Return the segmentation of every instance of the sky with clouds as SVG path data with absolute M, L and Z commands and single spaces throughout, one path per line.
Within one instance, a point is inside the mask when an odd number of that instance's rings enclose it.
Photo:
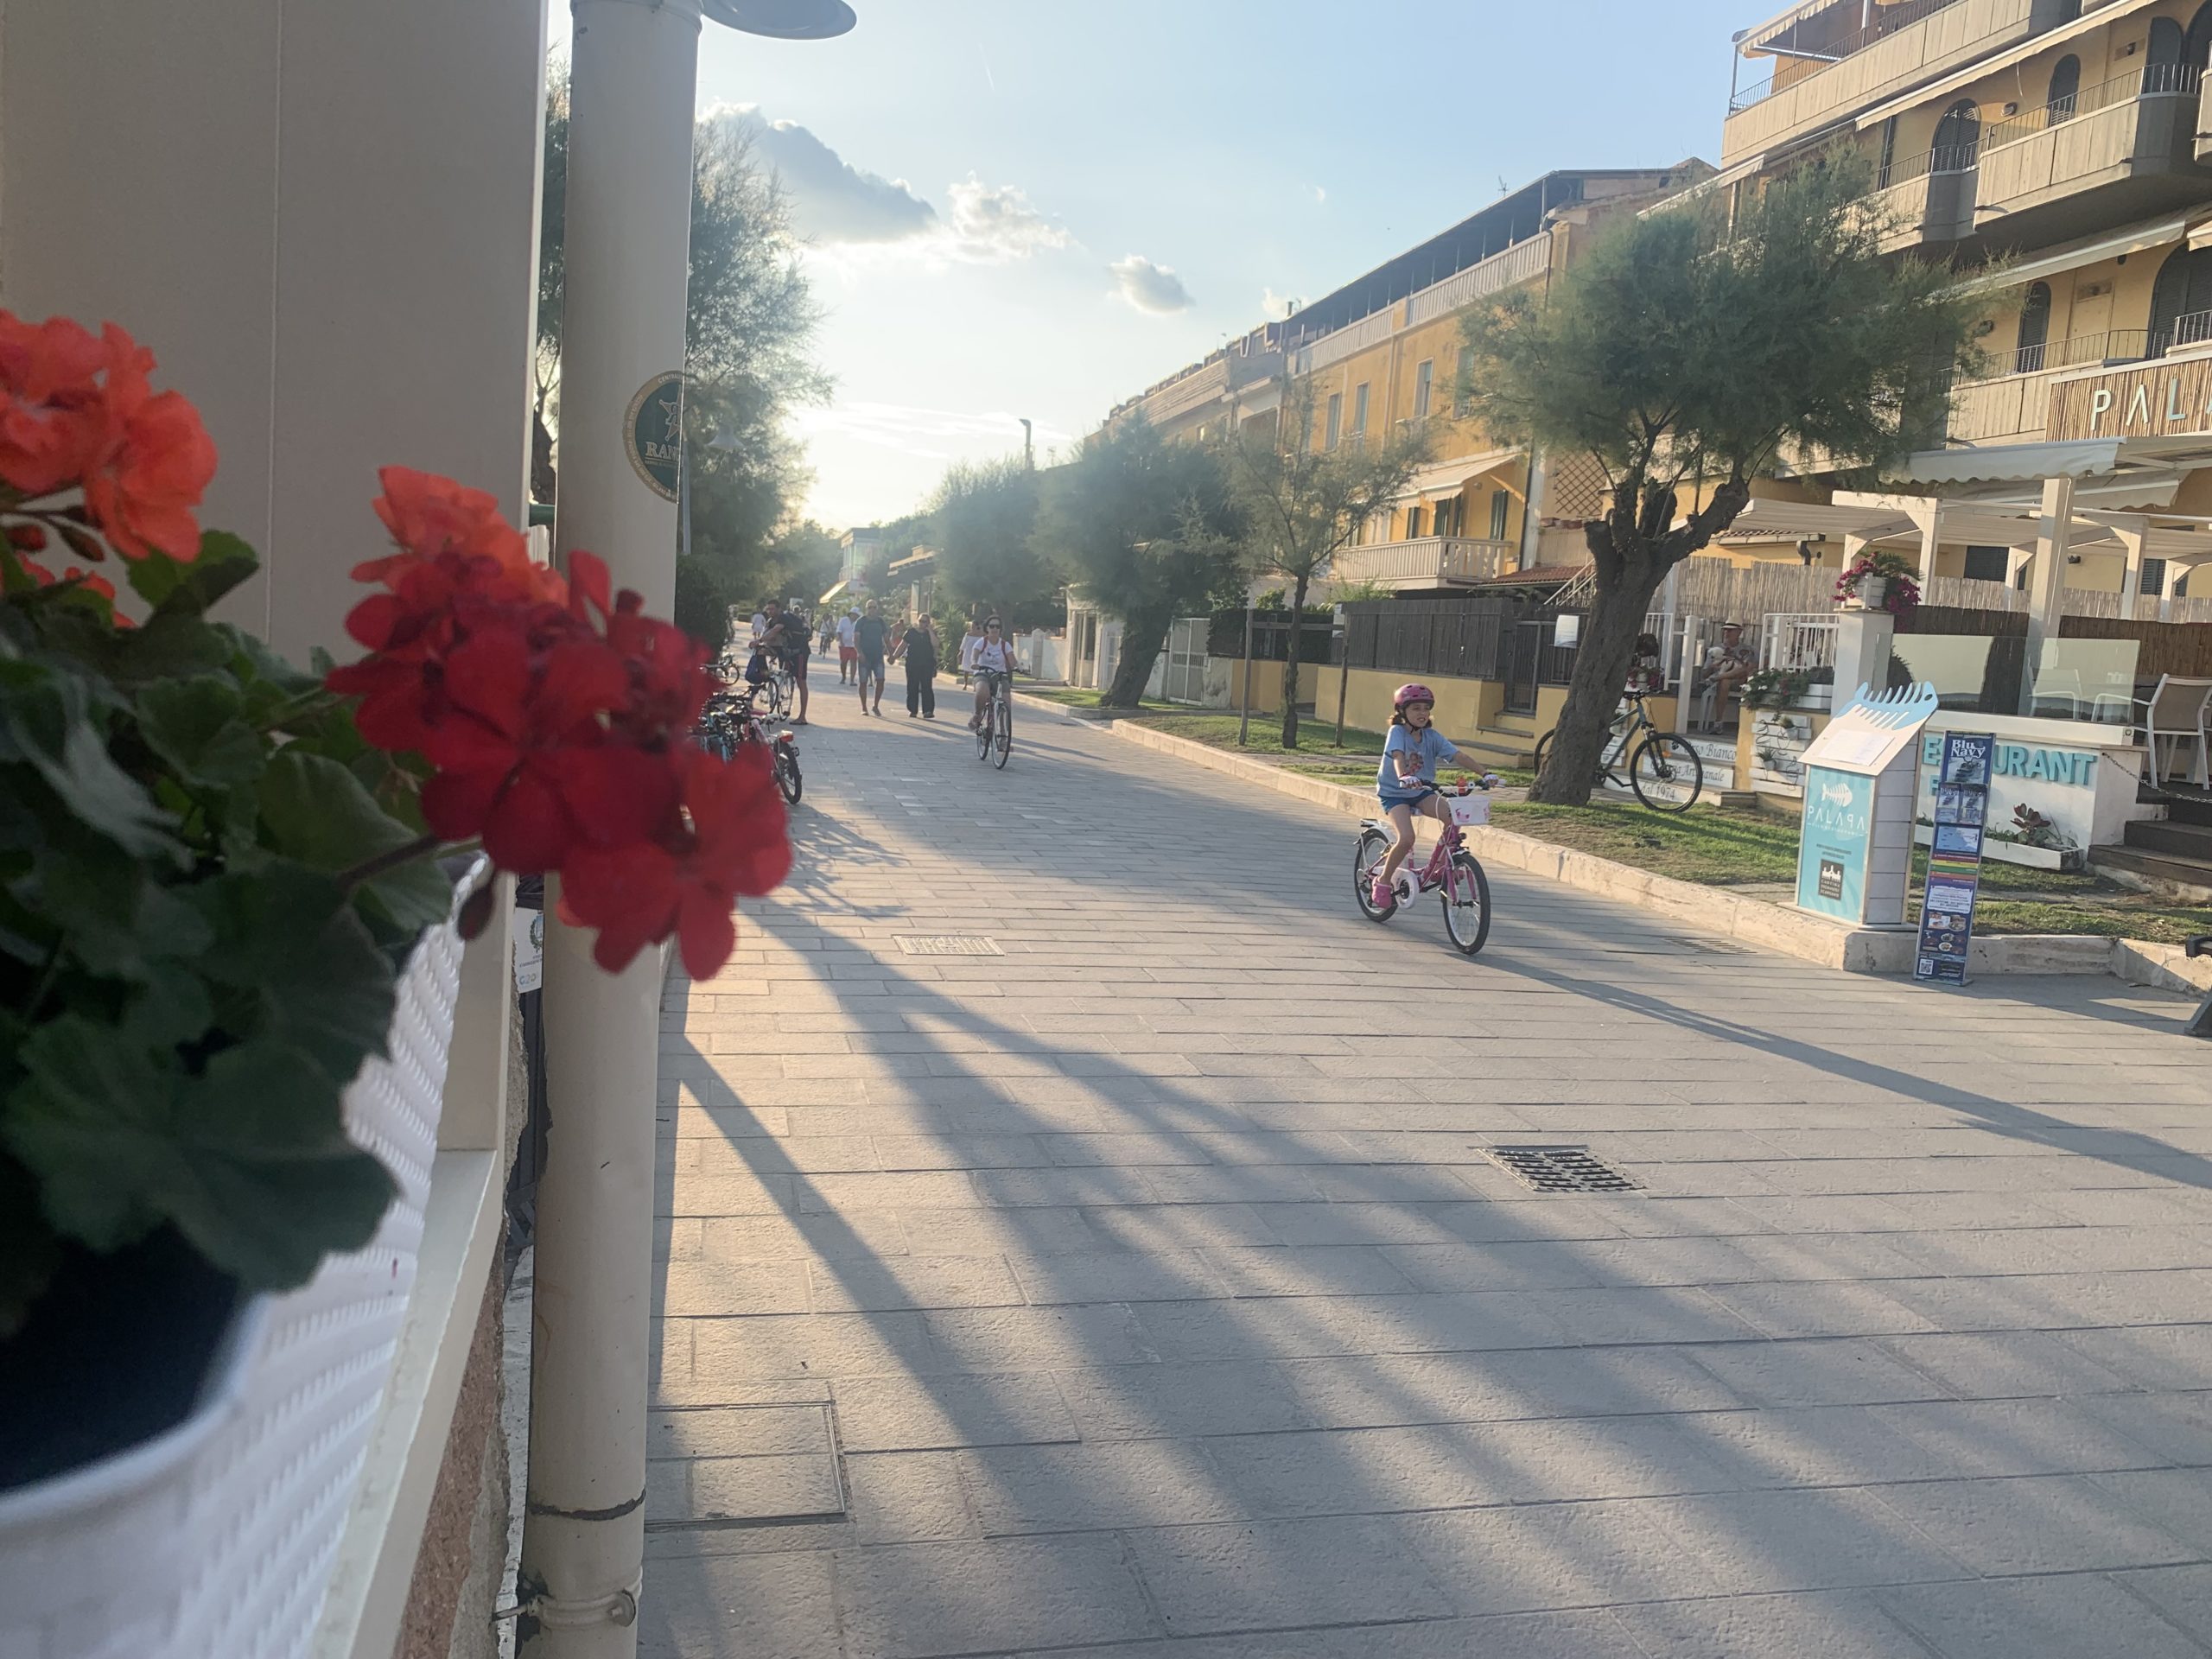
M 815 475 L 806 510 L 836 528 L 895 515 L 918 505 L 950 462 L 1017 452 L 1027 416 L 1041 455 L 1071 444 L 1115 404 L 1306 297 L 1317 296 L 1547 171 L 1560 168 L 1664 166 L 1693 154 L 1715 160 L 1730 78 L 1730 35 L 1777 8 L 1710 0 L 854 0 L 859 28 L 833 42 L 776 42 L 708 25 L 701 41 L 698 110 L 742 124 L 790 191 L 823 319 L 817 353 L 836 385 L 830 401 L 796 416 Z M 551 0 L 556 45 L 569 34 L 565 0 Z

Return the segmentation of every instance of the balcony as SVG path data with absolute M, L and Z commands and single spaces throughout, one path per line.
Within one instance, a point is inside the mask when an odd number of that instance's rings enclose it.
M 1446 316 L 1482 297 L 1541 275 L 1548 266 L 1552 238 L 1548 231 L 1538 232 L 1348 326 L 1313 339 L 1292 353 L 1292 373 L 1302 377 L 1389 340 L 1396 332 Z
M 1334 559 L 1329 578 L 1339 585 L 1377 584 L 1402 589 L 1420 589 L 1477 582 L 1510 573 L 1517 554 L 1517 544 L 1509 541 L 1450 537 L 1429 537 L 1347 548 Z
M 1973 233 L 1978 148 L 1970 143 L 1940 146 L 1884 169 L 1884 184 L 1864 198 L 1866 208 L 1881 226 L 1881 251 L 1888 253 L 1957 240 Z
M 2166 200 L 2195 200 L 2202 194 L 2203 176 L 2196 165 L 2195 135 L 2202 71 L 2190 65 L 2153 64 L 1985 129 L 1981 139 L 1975 211 L 1977 228 L 2013 234 L 2036 228 L 2021 223 L 2024 216 L 2120 185 L 2152 208 Z M 2055 235 L 2063 228 L 2054 225 L 2044 228 Z
M 2088 334 L 2021 348 L 2000 359 L 2001 372 L 1955 386 L 1945 434 L 1952 444 L 2041 442 L 2048 433 L 2050 391 L 2061 375 L 2086 366 L 2129 363 L 2161 354 L 2170 342 L 2164 336 L 2156 341 L 2143 329 L 2119 329 Z M 2170 343 L 2182 344 L 2212 336 L 2212 312 L 2178 319 Z
M 1770 52 L 1780 60 L 1770 78 L 1737 91 L 1724 130 L 1721 164 L 1725 167 L 2028 37 L 2051 22 L 2057 9 L 2050 0 L 1908 0 L 1872 9 L 1871 18 L 1856 0 L 1794 19 L 1788 27 L 1748 41 L 1745 50 Z

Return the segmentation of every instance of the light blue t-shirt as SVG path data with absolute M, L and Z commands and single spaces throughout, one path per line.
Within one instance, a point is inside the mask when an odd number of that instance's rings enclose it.
M 1455 747 L 1432 727 L 1416 735 L 1411 727 L 1402 725 L 1393 726 L 1387 738 L 1384 755 L 1378 769 L 1378 792 L 1388 798 L 1410 798 L 1435 785 L 1435 769 L 1440 760 L 1455 752 Z M 1420 757 L 1418 781 L 1400 779 L 1395 756 L 1409 752 Z

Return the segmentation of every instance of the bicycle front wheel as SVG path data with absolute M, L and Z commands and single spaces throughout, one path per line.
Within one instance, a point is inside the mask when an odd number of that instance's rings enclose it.
M 1011 739 L 1011 709 L 1009 702 L 1001 699 L 995 702 L 993 724 L 995 728 L 994 747 L 994 766 L 999 769 L 1004 769 L 1010 756 Z
M 1636 797 L 1650 810 L 1670 812 L 1684 811 L 1696 801 L 1702 787 L 1702 762 L 1695 749 L 1684 738 L 1674 734 L 1654 733 L 1637 747 L 1630 761 L 1630 781 Z
M 1485 943 L 1490 925 L 1491 902 L 1486 877 L 1478 861 L 1470 854 L 1461 852 L 1454 855 L 1451 874 L 1442 896 L 1447 932 L 1456 948 L 1470 957 L 1478 952 Z

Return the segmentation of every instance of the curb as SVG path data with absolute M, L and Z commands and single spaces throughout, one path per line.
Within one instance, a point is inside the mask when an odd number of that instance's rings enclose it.
M 1660 875 L 1492 825 L 1471 829 L 1468 842 L 1484 862 L 1541 876 L 1582 892 L 1620 900 L 1728 938 L 1853 974 L 1909 975 L 1916 940 L 1910 932 L 1846 927 L 1765 900 Z M 1994 935 L 1973 940 L 1971 972 L 1997 976 L 2108 973 L 2126 982 L 2195 995 L 2212 990 L 2212 958 L 2188 961 L 2181 946 L 2093 935 Z M 1128 741 L 1354 817 L 1371 815 L 1376 803 L 1368 792 L 1294 773 L 1118 719 L 1085 719 L 1044 699 L 1019 699 Z

